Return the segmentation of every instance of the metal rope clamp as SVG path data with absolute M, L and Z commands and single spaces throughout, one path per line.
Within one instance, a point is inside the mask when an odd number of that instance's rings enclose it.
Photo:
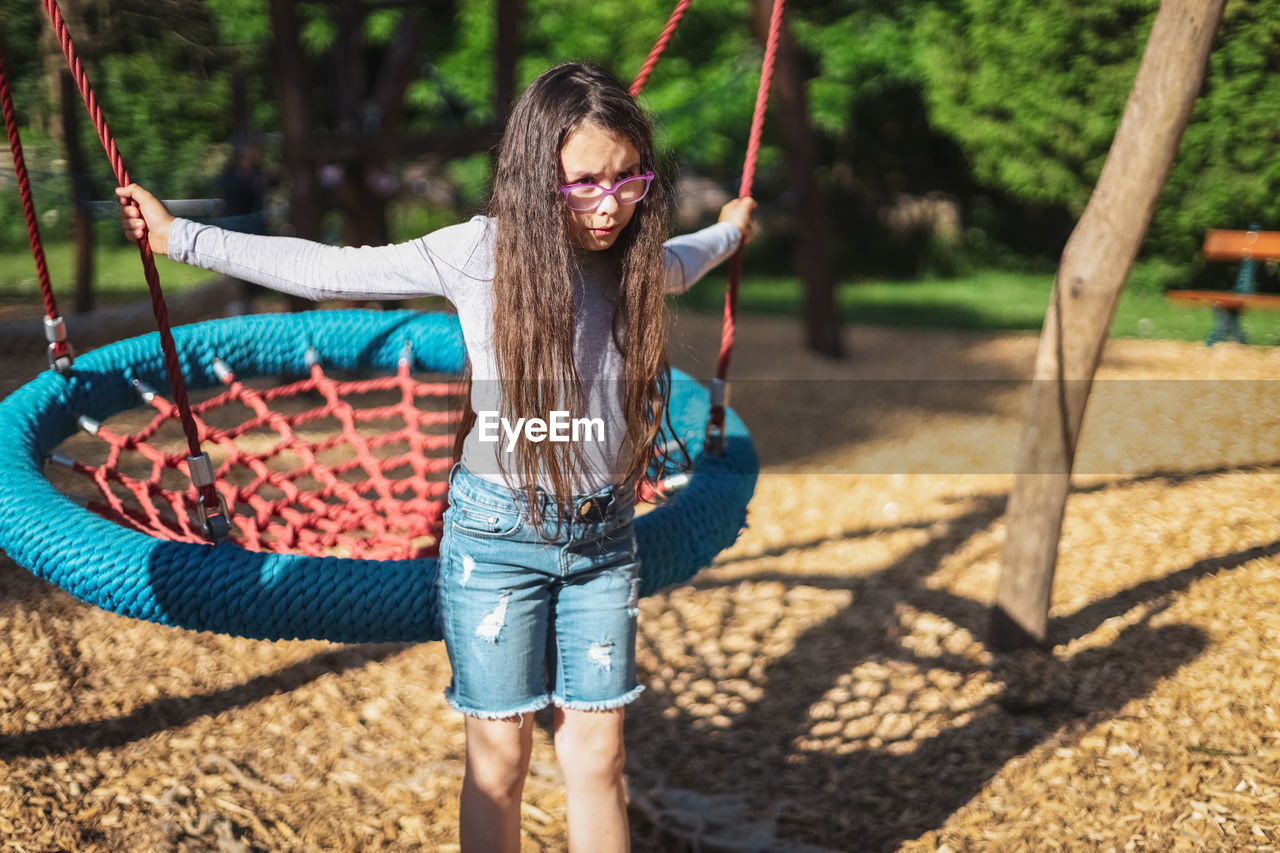
M 50 369 L 64 376 L 68 376 L 71 372 L 74 362 L 74 351 L 70 344 L 65 342 L 67 338 L 64 318 L 60 316 L 53 318 L 45 316 L 43 320 L 46 339 L 48 343 L 47 353 Z M 60 356 L 56 355 L 59 344 L 66 343 L 66 352 Z
M 717 423 L 713 415 L 707 420 L 703 446 L 704 452 L 720 456 L 725 450 L 725 428 L 723 423 Z M 716 412 L 718 406 L 721 413 L 728 404 L 729 394 L 728 381 L 720 378 L 712 378 L 709 393 L 711 409 L 712 413 Z
M 226 539 L 230 531 L 230 516 L 225 497 L 218 492 L 219 511 L 211 514 L 202 500 L 197 500 L 197 510 L 201 523 L 201 528 L 205 537 L 216 543 Z M 207 451 L 197 456 L 187 457 L 189 472 L 193 484 L 198 492 L 206 486 L 214 485 L 215 479 L 213 466 Z

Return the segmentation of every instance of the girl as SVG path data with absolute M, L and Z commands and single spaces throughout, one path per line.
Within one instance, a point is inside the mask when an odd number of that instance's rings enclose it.
M 726 204 L 716 226 L 663 243 L 668 202 L 658 177 L 650 123 L 620 81 L 598 68 L 570 63 L 549 70 L 532 83 L 513 109 L 500 148 L 488 214 L 396 246 L 339 248 L 288 238 L 243 235 L 172 217 L 158 200 L 137 185 L 118 189 L 126 232 L 136 242 L 146 233 L 153 250 L 177 260 L 309 298 L 397 298 L 441 294 L 456 306 L 469 357 L 471 384 L 451 479 L 437 579 L 443 633 L 453 672 L 447 701 L 465 715 L 466 768 L 461 801 L 461 843 L 466 851 L 517 851 L 521 794 L 530 759 L 533 711 L 554 703 L 554 742 L 567 785 L 570 850 L 623 851 L 630 847 L 623 784 L 623 707 L 642 691 L 635 678 L 637 562 L 632 517 L 637 480 L 646 476 L 666 404 L 670 377 L 665 351 L 664 293 L 682 292 L 751 237 L 755 202 L 746 198 Z M 511 428 L 521 417 L 555 425 L 558 412 L 569 441 L 539 440 L 543 435 Z

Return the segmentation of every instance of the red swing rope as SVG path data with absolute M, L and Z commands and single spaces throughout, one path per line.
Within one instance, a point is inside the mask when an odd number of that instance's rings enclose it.
M 187 443 L 190 458 L 194 460 L 203 456 L 196 424 L 192 414 L 176 348 L 170 329 L 167 307 L 161 291 L 158 273 L 144 224 L 144 233 L 138 243 L 144 274 L 151 296 L 153 311 L 158 327 L 165 365 L 178 414 Z M 99 138 L 109 160 L 118 185 L 125 188 L 131 183 L 127 169 L 90 84 L 56 0 L 41 0 Z M 219 499 L 213 482 L 204 482 L 197 486 L 206 515 L 220 514 Z M 196 472 L 193 466 L 192 475 L 196 480 Z
M 692 0 L 679 0 L 654 46 L 652 48 L 631 86 L 629 91 L 633 98 L 638 97 L 642 90 L 647 80 L 672 37 L 682 17 L 690 4 Z
M 761 74 L 745 158 L 739 199 L 751 196 L 766 109 L 780 36 L 785 0 L 774 0 L 770 20 Z M 716 379 L 723 389 L 727 381 L 728 370 L 735 338 L 737 305 L 742 265 L 743 248 L 741 244 L 731 259 L 727 283 L 721 346 L 717 363 Z M 708 426 L 708 436 L 722 436 L 725 416 L 725 393 L 714 394 Z M 722 398 L 716 402 L 715 396 Z
M 716 444 L 723 435 L 728 371 L 735 339 L 737 303 L 742 266 L 742 245 L 730 259 L 721 345 L 717 362 L 716 378 L 712 388 L 712 404 L 707 429 L 708 437 Z M 780 35 L 785 0 L 774 0 L 770 17 L 767 39 L 743 169 L 739 198 L 748 198 L 751 194 Z M 630 90 L 633 97 L 638 96 L 691 1 L 680 0 L 632 85 Z
M 144 239 L 139 246 L 175 399 L 171 404 L 149 393 L 143 395 L 159 413 L 142 431 L 126 435 L 97 424 L 94 431 L 111 447 L 106 465 L 96 466 L 55 458 L 96 483 L 99 499 L 86 499 L 92 510 L 162 538 L 196 541 L 201 534 L 186 518 L 187 498 L 161 485 L 163 472 L 180 468 L 181 455 L 151 449 L 148 439 L 177 415 L 193 457 L 199 455 L 200 438 L 212 442 L 225 458 L 218 467 L 218 484 L 208 483 L 188 493 L 208 510 L 218 511 L 218 494 L 231 506 L 243 508 L 230 525 L 240 544 L 254 550 L 299 551 L 312 554 L 341 552 L 378 558 L 431 550 L 438 533 L 442 485 L 427 478 L 450 460 L 431 458 L 449 443 L 446 437 L 421 434 L 428 424 L 451 423 L 452 414 L 420 412 L 413 401 L 446 394 L 447 387 L 411 381 L 406 360 L 395 377 L 367 382 L 332 382 L 313 365 L 311 379 L 259 394 L 226 375 L 231 390 L 192 409 L 186 394 L 149 243 Z M 54 0 L 42 0 L 120 186 L 129 184 L 129 178 Z M 41 286 L 51 319 L 57 316 L 3 64 L 0 56 L 0 91 Z M 740 197 L 750 195 L 781 16 L 782 0 L 775 1 Z M 267 457 L 296 456 L 303 464 L 278 466 L 237 448 L 234 440 L 266 426 L 280 433 Z M 723 382 L 733 341 L 733 323 L 741 257 L 734 255 L 726 298 L 726 321 L 717 376 Z M 669 42 L 690 0 L 680 0 L 631 89 L 638 93 Z M 232 429 L 213 428 L 201 418 L 227 402 L 248 406 L 256 416 Z M 266 408 L 267 400 L 292 400 L 300 391 L 322 392 L 325 405 L 289 416 Z M 323 417 L 337 417 L 344 425 L 340 435 L 314 444 L 299 437 L 296 427 Z M 402 397 L 398 406 L 356 410 L 342 399 L 345 395 L 394 390 Z M 406 428 L 372 438 L 360 436 L 356 424 L 390 417 L 400 417 Z M 330 470 L 315 456 L 346 443 L 356 456 Z M 119 463 L 129 452 L 142 455 L 147 473 L 140 477 L 123 472 Z M 368 475 L 363 485 L 348 485 L 344 478 L 359 468 Z M 407 484 L 401 474 L 393 483 L 385 476 L 406 466 L 415 469 Z M 251 471 L 248 484 L 231 485 L 226 476 Z M 711 425 L 723 426 L 723 407 L 713 405 Z M 257 494 L 262 485 L 280 494 L 272 500 Z M 405 508 L 396 507 L 406 488 L 413 492 Z M 402 456 L 391 448 L 397 443 L 412 449 Z M 308 479 L 317 481 L 314 489 L 302 486 Z M 367 532 L 355 535 L 346 532 L 361 527 Z
M 51 285 L 46 259 L 43 250 L 35 207 L 18 128 L 17 118 L 9 87 L 2 46 L 0 46 L 0 103 L 16 173 L 33 256 L 42 293 L 49 325 L 61 325 L 61 319 Z M 69 355 L 70 350 L 65 338 L 52 342 L 51 357 L 56 360 Z

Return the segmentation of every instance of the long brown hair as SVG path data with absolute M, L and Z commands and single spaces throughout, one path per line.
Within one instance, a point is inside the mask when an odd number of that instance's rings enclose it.
M 630 141 L 641 157 L 641 168 L 658 174 L 652 126 L 623 84 L 608 71 L 585 64 L 564 64 L 544 72 L 525 91 L 511 112 L 500 147 L 488 214 L 496 220 L 494 334 L 498 373 L 502 378 L 503 418 L 567 408 L 576 413 L 585 409 L 581 377 L 574 358 L 575 317 L 572 288 L 577 265 L 570 236 L 570 215 L 561 195 L 561 151 L 570 133 L 589 124 Z M 618 288 L 611 335 L 623 359 L 622 413 L 626 424 L 618 462 L 626 484 L 632 486 L 649 475 L 655 447 L 670 391 L 670 368 L 666 356 L 663 243 L 667 227 L 667 192 L 660 176 L 607 253 L 616 267 Z M 568 509 L 575 475 L 582 472 L 574 443 L 521 441 L 515 448 L 514 470 L 501 469 L 509 485 L 528 494 L 535 524 L 544 526 L 539 502 L 534 500 L 539 479 L 547 479 L 563 515 Z M 475 418 L 468 403 L 455 446 L 457 456 Z

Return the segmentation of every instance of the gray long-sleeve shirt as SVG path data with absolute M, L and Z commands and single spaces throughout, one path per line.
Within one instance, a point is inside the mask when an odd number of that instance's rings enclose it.
M 177 218 L 170 229 L 168 255 L 173 259 L 306 298 L 396 299 L 433 295 L 446 297 L 456 309 L 473 371 L 472 406 L 479 419 L 464 443 L 463 462 L 473 472 L 494 482 L 505 482 L 498 461 L 511 460 L 516 441 L 537 440 L 537 425 L 500 422 L 501 392 L 493 340 L 495 221 L 478 215 L 467 222 L 444 228 L 405 243 L 378 247 L 334 247 L 299 239 L 242 234 Z M 609 299 L 617 284 L 608 259 L 599 253 L 582 252 L 574 287 L 575 329 L 574 353 L 588 408 L 582 430 L 551 413 L 517 413 L 546 423 L 542 441 L 561 433 L 582 452 L 582 474 L 572 486 L 575 493 L 588 493 L 621 479 L 618 456 L 625 430 L 621 407 L 622 356 L 611 339 L 613 304 Z M 732 223 L 719 223 L 694 233 L 674 238 L 665 244 L 666 291 L 681 293 L 736 250 L 742 235 Z

